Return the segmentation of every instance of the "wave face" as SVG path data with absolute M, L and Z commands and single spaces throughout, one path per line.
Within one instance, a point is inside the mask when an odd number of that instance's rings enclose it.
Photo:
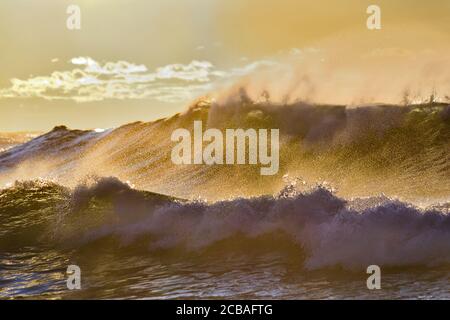
M 221 104 L 200 100 L 183 113 L 170 118 L 148 123 L 137 122 L 103 132 L 70 130 L 65 127 L 58 127 L 46 134 L 0 153 L 0 184 L 12 183 L 16 180 L 26 180 L 38 178 L 50 179 L 62 185 L 74 187 L 87 176 L 115 176 L 124 181 L 129 181 L 138 188 L 188 198 L 200 197 L 215 200 L 236 196 L 252 196 L 274 193 L 284 186 L 283 175 L 299 177 L 311 184 L 325 180 L 330 183 L 345 197 L 371 196 L 383 193 L 411 201 L 432 199 L 445 200 L 450 193 L 450 107 L 444 104 L 431 104 L 416 106 L 392 106 L 386 105 L 351 107 L 323 105 L 312 105 L 300 102 L 287 105 L 274 104 L 267 101 L 253 102 L 242 90 L 239 97 Z M 179 128 L 192 129 L 194 120 L 202 120 L 205 128 L 280 128 L 280 169 L 278 175 L 261 178 L 258 166 L 223 165 L 219 166 L 195 165 L 174 165 L 169 157 L 174 144 L 170 139 L 171 132 Z

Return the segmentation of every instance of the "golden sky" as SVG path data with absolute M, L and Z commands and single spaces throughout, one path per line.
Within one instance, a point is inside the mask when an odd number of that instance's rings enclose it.
M 357 56 L 379 53 L 427 52 L 427 56 L 447 55 L 450 41 L 450 0 L 380 0 L 376 1 L 356 0 L 86 0 L 0 0 L 0 131 L 31 130 L 47 130 L 56 125 L 65 124 L 73 128 L 111 127 L 137 120 L 147 121 L 183 110 L 193 98 L 217 87 L 217 82 L 237 78 L 273 61 L 281 56 L 313 49 L 340 50 L 341 56 L 351 61 Z M 382 15 L 382 30 L 370 31 L 366 29 L 366 8 L 371 4 L 380 5 Z M 81 7 L 81 30 L 67 30 L 66 25 L 66 7 L 75 3 Z

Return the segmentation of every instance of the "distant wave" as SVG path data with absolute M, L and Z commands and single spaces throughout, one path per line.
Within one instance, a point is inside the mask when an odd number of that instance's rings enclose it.
M 312 270 L 334 267 L 353 269 L 364 268 L 371 264 L 395 267 L 446 265 L 450 263 L 450 202 L 433 208 L 421 209 L 407 203 L 383 197 L 347 201 L 334 195 L 330 190 L 320 186 L 306 192 L 299 192 L 289 184 L 278 195 L 227 200 L 210 203 L 199 201 L 187 201 L 136 190 L 114 178 L 99 178 L 70 190 L 54 183 L 42 181 L 30 181 L 20 182 L 0 192 L 0 220 L 2 227 L 0 234 L 0 247 L 4 250 L 17 246 L 29 245 L 79 247 L 101 245 L 101 240 L 112 239 L 120 244 L 119 250 L 143 250 L 153 254 L 159 251 L 178 249 L 193 253 L 200 253 L 212 246 L 218 246 L 215 250 L 233 250 L 249 241 L 266 247 L 265 236 L 278 243 L 269 250 L 282 250 L 289 242 L 297 248 L 294 254 L 304 257 L 304 268 Z M 237 246 L 233 246 L 233 240 L 240 239 Z

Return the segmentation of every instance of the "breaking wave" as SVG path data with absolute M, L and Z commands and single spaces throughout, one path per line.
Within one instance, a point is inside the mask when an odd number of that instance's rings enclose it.
M 236 196 L 254 196 L 273 193 L 282 188 L 284 175 L 299 176 L 310 184 L 326 180 L 339 190 L 339 194 L 346 197 L 371 196 L 383 193 L 404 198 L 409 201 L 432 199 L 445 200 L 450 193 L 450 108 L 447 104 L 434 103 L 410 106 L 378 105 L 353 107 L 334 105 L 314 105 L 302 102 L 284 104 L 255 100 L 247 96 L 243 88 L 238 97 L 223 104 L 202 99 L 193 104 L 187 111 L 169 118 L 147 123 L 137 122 L 101 132 L 86 130 L 71 130 L 63 126 L 57 127 L 50 132 L 0 153 L 0 185 L 6 185 L 15 181 L 42 178 L 73 188 L 89 175 L 115 176 L 134 185 L 140 189 L 190 198 L 200 197 L 215 200 Z M 169 138 L 175 129 L 186 128 L 191 131 L 195 120 L 203 121 L 205 128 L 280 128 L 280 169 L 278 175 L 261 179 L 257 166 L 224 165 L 220 166 L 194 165 L 174 165 L 169 157 L 174 144 Z
M 138 122 L 107 130 L 71 130 L 62 126 L 22 144 L 15 145 L 0 153 L 0 251 L 13 252 L 31 247 L 76 251 L 78 255 L 107 248 L 117 248 L 116 253 L 131 252 L 147 255 L 158 255 L 167 252 L 180 252 L 187 255 L 208 257 L 215 254 L 244 250 L 244 256 L 254 251 L 286 252 L 300 261 L 302 268 L 310 270 L 329 268 L 360 269 L 372 264 L 397 267 L 449 265 L 450 261 L 450 153 L 450 107 L 442 102 L 408 106 L 378 105 L 353 107 L 334 105 L 313 105 L 301 101 L 285 104 L 251 98 L 241 89 L 238 99 L 221 104 L 207 99 L 199 100 L 183 113 L 169 118 L 147 123 Z M 233 165 L 214 166 L 200 165 L 174 165 L 169 158 L 173 144 L 170 138 L 172 131 L 181 127 L 192 131 L 193 121 L 202 120 L 205 128 L 280 128 L 280 170 L 277 175 L 261 178 L 258 167 Z
M 302 258 L 304 268 L 310 270 L 338 267 L 349 269 L 359 269 L 371 264 L 395 267 L 448 265 L 450 261 L 450 202 L 423 209 L 410 204 L 386 197 L 346 200 L 337 196 L 325 186 L 317 186 L 309 190 L 300 192 L 294 185 L 288 185 L 276 195 L 233 199 L 214 202 L 188 201 L 137 190 L 115 178 L 97 178 L 71 189 L 47 181 L 23 181 L 0 191 L 0 219 L 2 226 L 0 238 L 0 247 L 5 250 L 20 246 L 51 246 L 75 248 L 102 247 L 102 241 L 110 240 L 117 245 L 119 251 L 144 250 L 151 254 L 169 250 L 181 250 L 190 254 L 201 254 L 214 246 L 215 251 L 236 250 L 247 243 L 270 250 L 282 250 L 287 247 L 294 247 L 292 254 Z M 111 247 L 111 241 L 104 244 Z

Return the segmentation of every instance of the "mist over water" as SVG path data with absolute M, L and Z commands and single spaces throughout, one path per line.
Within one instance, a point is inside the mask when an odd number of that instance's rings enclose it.
M 357 106 L 372 104 L 396 104 L 401 105 L 427 103 L 433 95 L 433 101 L 450 102 L 450 60 L 448 56 L 449 47 L 446 35 L 424 27 L 409 25 L 407 34 L 403 28 L 389 26 L 382 33 L 343 31 L 335 36 L 316 41 L 308 47 L 289 51 L 260 62 L 261 66 L 250 73 L 221 87 L 210 95 L 220 104 L 226 108 L 238 105 L 243 94 L 254 101 L 270 101 L 276 104 L 292 104 L 300 101 L 305 103 Z M 424 46 L 425 43 L 433 43 L 433 48 Z

